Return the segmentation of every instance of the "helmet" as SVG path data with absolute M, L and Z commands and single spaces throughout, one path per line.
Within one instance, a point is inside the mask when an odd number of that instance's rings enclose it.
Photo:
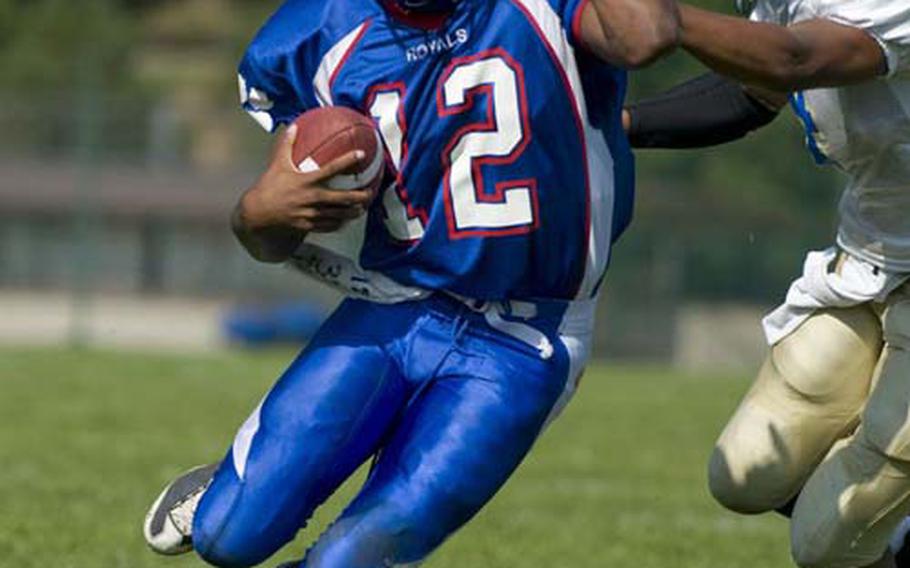
M 453 9 L 461 0 L 395 0 L 395 4 L 402 10 L 410 12 L 446 12 Z

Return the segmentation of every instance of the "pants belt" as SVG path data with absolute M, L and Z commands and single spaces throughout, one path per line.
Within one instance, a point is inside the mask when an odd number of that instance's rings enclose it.
M 554 355 L 555 349 L 549 338 L 541 331 L 529 324 L 505 319 L 504 316 L 525 320 L 531 320 L 539 314 L 535 303 L 511 300 L 505 301 L 486 301 L 471 299 L 455 294 L 446 292 L 449 296 L 459 301 L 473 311 L 483 315 L 487 323 L 491 327 L 536 349 L 542 359 L 549 360 Z

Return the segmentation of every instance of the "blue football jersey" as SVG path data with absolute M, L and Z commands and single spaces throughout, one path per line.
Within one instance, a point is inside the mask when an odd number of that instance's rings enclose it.
M 347 106 L 373 117 L 384 140 L 395 176 L 370 209 L 358 261 L 364 269 L 379 273 L 404 286 L 446 291 L 484 300 L 535 298 L 577 299 L 595 296 L 608 263 L 611 246 L 631 220 L 634 163 L 620 122 L 627 74 L 587 54 L 577 37 L 584 0 L 463 0 L 452 15 L 438 22 L 406 16 L 381 0 L 288 0 L 266 24 L 251 44 L 239 68 L 244 107 L 269 131 L 290 122 L 306 110 L 325 105 Z

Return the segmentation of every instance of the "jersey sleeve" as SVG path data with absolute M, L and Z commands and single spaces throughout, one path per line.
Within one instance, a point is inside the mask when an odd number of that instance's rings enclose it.
M 242 108 L 259 124 L 269 132 L 275 131 L 279 125 L 288 124 L 310 107 L 302 98 L 288 79 L 281 71 L 280 66 L 259 60 L 247 53 L 240 65 L 238 77 Z
M 887 59 L 889 75 L 910 73 L 910 3 L 905 0 L 816 0 L 815 17 L 827 19 L 865 31 L 878 41 Z
M 290 123 L 303 112 L 318 106 L 313 80 L 318 65 L 319 45 L 319 33 L 327 4 L 325 0 L 287 0 L 266 23 L 258 33 L 244 55 L 238 70 L 242 107 L 267 131 L 273 132 L 281 125 Z

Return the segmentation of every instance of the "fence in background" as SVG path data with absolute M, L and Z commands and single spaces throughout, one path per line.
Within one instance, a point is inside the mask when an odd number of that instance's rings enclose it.
M 256 301 L 308 297 L 330 304 L 336 296 L 288 271 L 256 264 L 246 257 L 228 231 L 228 215 L 238 193 L 252 181 L 267 156 L 269 138 L 232 107 L 213 110 L 206 120 L 157 100 L 68 96 L 30 98 L 22 94 L 0 93 L 0 130 L 14 135 L 0 137 L 0 290 L 66 292 L 75 306 L 90 306 L 107 295 L 166 297 L 234 302 L 242 299 Z M 769 275 L 766 266 L 779 264 L 785 235 L 751 235 L 735 219 L 711 220 L 730 249 L 745 248 L 719 260 L 702 253 L 718 243 L 672 231 L 669 225 L 647 221 L 635 224 L 616 249 L 601 308 L 598 354 L 612 357 L 671 361 L 679 347 L 679 308 L 693 301 L 719 299 L 733 303 L 768 304 L 783 293 L 783 284 L 798 267 L 800 250 L 789 251 L 783 264 L 792 268 Z

